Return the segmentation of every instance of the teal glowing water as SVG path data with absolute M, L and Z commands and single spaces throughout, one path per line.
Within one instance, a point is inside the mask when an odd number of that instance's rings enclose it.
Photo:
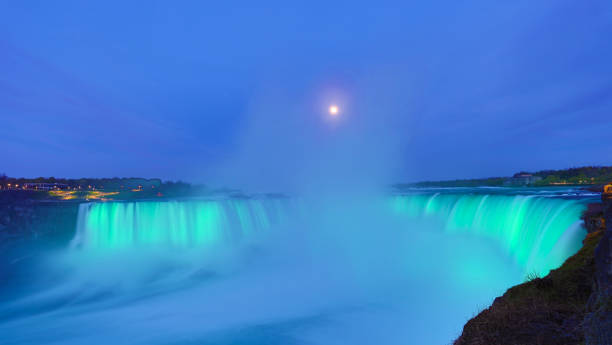
M 213 246 L 234 243 L 270 229 L 272 223 L 278 223 L 291 212 L 288 208 L 291 204 L 291 200 L 252 200 L 194 201 L 136 202 L 119 202 L 84 204 L 80 206 L 76 234 L 72 244 L 77 247 L 104 249 L 139 247 L 192 247 Z
M 64 248 L 31 255 L 31 251 L 2 261 L 12 272 L 8 284 L 0 285 L 0 333 L 3 341 L 13 344 L 301 344 L 448 344 L 460 331 L 466 320 L 511 286 L 523 282 L 526 273 L 536 271 L 542 274 L 558 265 L 577 250 L 585 233 L 578 219 L 589 197 L 563 190 L 471 189 L 419 190 L 403 195 L 380 197 L 317 196 L 311 199 L 234 199 L 93 203 L 81 205 L 75 237 Z
M 502 249 L 512 256 L 528 272 L 536 272 L 545 276 L 551 269 L 558 267 L 566 258 L 578 250 L 585 233 L 581 228 L 580 214 L 585 210 L 584 200 L 555 198 L 547 196 L 527 195 L 464 194 L 450 194 L 436 193 L 422 195 L 396 196 L 392 203 L 395 210 L 412 218 L 428 218 L 440 220 L 446 233 L 464 233 L 480 237 L 489 238 L 498 243 Z
M 515 259 L 525 271 L 545 274 L 551 269 L 558 267 L 565 259 L 579 248 L 584 235 L 579 218 L 586 205 L 583 201 L 532 195 L 464 194 L 436 193 L 394 196 L 392 200 L 392 209 L 410 219 L 432 219 L 443 223 L 442 227 L 448 234 L 459 233 L 490 239 Z M 231 244 L 266 232 L 274 225 L 279 223 L 295 210 L 295 203 L 288 199 L 248 199 L 243 200 L 93 203 L 81 205 L 76 235 L 72 245 L 88 248 L 103 249 L 159 246 L 168 247 L 213 247 Z

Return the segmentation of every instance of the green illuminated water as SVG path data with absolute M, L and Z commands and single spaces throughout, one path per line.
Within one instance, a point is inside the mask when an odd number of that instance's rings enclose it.
M 581 228 L 580 216 L 585 208 L 585 201 L 576 199 L 572 200 L 534 195 L 472 194 L 437 194 L 398 196 L 393 199 L 393 208 L 398 212 L 410 218 L 438 220 L 447 233 L 473 235 L 490 239 L 515 259 L 518 264 L 528 272 L 544 274 L 557 267 L 569 256 L 578 250 L 585 233 Z
M 406 222 L 407 231 L 414 230 L 414 220 L 431 220 L 437 224 L 429 226 L 436 231 L 441 229 L 451 235 L 464 235 L 487 239 L 511 256 L 526 272 L 536 272 L 543 274 L 558 266 L 580 247 L 584 232 L 580 227 L 579 217 L 585 206 L 584 200 L 572 200 L 534 195 L 519 195 L 471 193 L 428 193 L 396 196 L 392 198 L 392 214 L 401 215 Z M 247 238 L 255 237 L 295 215 L 296 202 L 288 199 L 255 199 L 231 200 L 93 203 L 81 206 L 74 245 L 85 248 L 110 249 L 137 247 L 214 247 L 238 242 Z
M 80 206 L 76 237 L 72 245 L 86 248 L 111 249 L 134 247 L 191 247 L 214 246 L 238 241 L 269 229 L 272 223 L 277 223 L 285 217 L 288 201 L 274 200 L 225 200 L 221 201 L 177 201 L 155 202 L 120 202 L 85 204 Z
M 332 195 L 296 198 L 260 198 L 89 203 L 80 206 L 75 236 L 69 249 L 32 255 L 17 255 L 0 268 L 10 268 L 13 283 L 0 292 L 0 334 L 11 344 L 67 344 L 259 344 L 263 343 L 298 344 L 445 344 L 455 337 L 467 319 L 510 287 L 522 282 L 526 273 L 537 272 L 542 274 L 559 265 L 579 248 L 585 233 L 578 219 L 587 202 L 600 197 L 569 189 L 463 189 L 406 190 L 403 195 L 374 197 L 367 195 Z

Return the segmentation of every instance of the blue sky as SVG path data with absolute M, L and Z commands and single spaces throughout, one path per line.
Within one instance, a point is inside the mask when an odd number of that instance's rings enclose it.
M 209 2 L 199 1 L 87 2 L 75 1 L 3 2 L 0 12 L 0 136 L 1 171 L 11 176 L 140 176 L 228 184 L 247 179 L 268 179 L 269 185 L 285 176 L 320 170 L 341 172 L 340 177 L 356 170 L 376 175 L 371 166 L 385 167 L 384 179 L 399 181 L 509 175 L 516 171 L 612 163 L 612 4 L 608 1 L 518 1 L 344 2 Z M 330 103 L 340 104 L 342 124 L 330 124 L 323 113 Z

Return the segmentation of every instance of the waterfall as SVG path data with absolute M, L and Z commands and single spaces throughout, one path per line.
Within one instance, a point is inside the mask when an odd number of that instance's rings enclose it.
M 392 204 L 395 211 L 412 219 L 432 219 L 442 223 L 442 227 L 447 233 L 473 235 L 490 239 L 514 258 L 518 264 L 525 268 L 525 272 L 536 272 L 542 275 L 557 267 L 569 256 L 577 251 L 585 234 L 581 227 L 580 215 L 586 207 L 584 200 L 555 198 L 533 195 L 475 194 L 438 194 L 404 195 L 394 197 Z
M 569 256 L 578 250 L 584 235 L 579 218 L 585 207 L 585 200 L 571 200 L 533 195 L 477 194 L 434 193 L 396 196 L 392 198 L 391 218 L 400 215 L 405 221 L 406 232 L 421 229 L 428 231 L 444 231 L 450 235 L 464 235 L 487 239 L 511 256 L 527 272 L 546 274 L 549 270 L 557 267 Z M 73 247 L 89 249 L 111 249 L 137 247 L 153 247 L 188 248 L 227 245 L 258 236 L 296 216 L 298 209 L 311 217 L 318 217 L 315 210 L 305 211 L 300 203 L 293 199 L 228 199 L 200 201 L 151 201 L 92 203 L 80 205 L 76 234 L 72 242 Z M 422 223 L 429 220 L 436 221 L 435 225 Z
M 171 201 L 155 202 L 151 201 L 92 203 L 80 205 L 76 233 L 72 243 L 72 247 L 103 249 L 111 249 L 131 247 L 146 247 L 157 246 L 182 248 L 187 247 L 212 246 L 234 243 L 258 233 L 267 231 L 272 225 L 280 223 L 289 212 L 287 208 L 291 201 L 277 200 L 241 199 L 235 200 L 184 201 Z
M 182 343 L 360 343 L 389 343 L 387 334 L 400 343 L 442 343 L 452 337 L 478 305 L 485 305 L 533 271 L 544 274 L 562 263 L 580 247 L 585 231 L 580 228 L 580 215 L 591 198 L 558 189 L 551 191 L 533 188 L 527 191 L 515 189 L 450 189 L 418 190 L 402 195 L 332 195 L 288 198 L 194 199 L 87 203 L 80 205 L 75 233 L 70 247 L 20 258 L 3 267 L 11 270 L 0 303 L 0 335 L 10 343 L 21 344 L 61 343 L 65 344 Z

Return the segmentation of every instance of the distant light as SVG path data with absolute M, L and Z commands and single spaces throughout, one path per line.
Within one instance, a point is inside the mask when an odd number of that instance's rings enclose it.
M 329 111 L 330 115 L 335 116 L 339 113 L 339 109 L 338 106 L 334 105 L 332 105 L 329 107 Z

